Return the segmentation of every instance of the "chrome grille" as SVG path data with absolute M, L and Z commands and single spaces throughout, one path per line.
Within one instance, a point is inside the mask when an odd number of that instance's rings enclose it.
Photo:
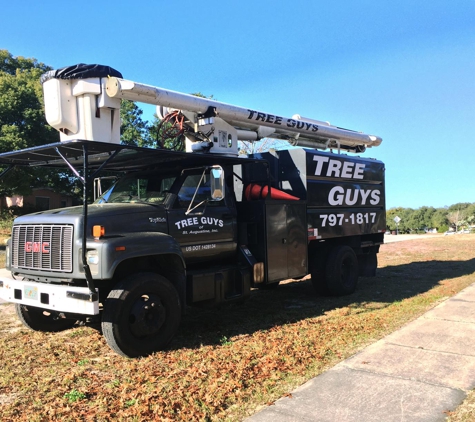
M 72 272 L 72 266 L 73 226 L 69 225 L 14 225 L 12 233 L 12 268 L 18 268 L 62 272 Z

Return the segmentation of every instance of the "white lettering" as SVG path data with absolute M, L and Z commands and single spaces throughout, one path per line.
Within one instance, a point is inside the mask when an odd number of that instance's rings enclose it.
M 358 203 L 359 199 L 361 205 L 366 205 L 368 198 L 370 198 L 369 202 L 371 205 L 375 205 L 379 204 L 380 200 L 380 190 L 376 190 L 350 189 L 352 188 L 346 189 L 340 186 L 334 186 L 330 191 L 328 197 L 328 203 L 333 206 L 339 205 L 343 205 L 352 206 Z
M 198 217 L 192 217 L 194 218 L 190 218 L 178 221 L 174 223 L 177 227 L 178 231 L 179 230 L 182 228 L 198 224 Z
M 371 192 L 370 190 L 361 190 L 361 205 L 365 205 L 366 203 L 366 201 Z
M 352 178 L 353 169 L 354 163 L 346 161 L 343 164 L 343 168 L 341 173 L 341 177 L 344 178 Z
M 314 156 L 313 159 L 313 161 L 317 161 L 317 163 L 315 171 L 315 175 L 317 176 L 321 175 L 323 164 L 324 163 L 329 161 L 329 157 L 319 156 Z
M 336 186 L 331 189 L 329 194 L 328 201 L 330 205 L 342 205 L 343 203 L 344 193 L 344 189 L 340 186 Z
M 365 164 L 359 163 L 358 162 L 355 166 L 355 170 L 353 178 L 358 179 L 363 179 L 364 175 Z
M 216 244 L 207 244 L 203 245 L 186 246 L 184 251 L 190 252 L 204 250 L 214 249 L 216 248 Z
M 380 201 L 380 192 L 379 190 L 375 190 L 371 192 L 371 197 L 370 204 L 375 205 L 377 205 Z
M 346 200 L 345 204 L 348 205 L 354 205 L 357 203 L 359 195 L 360 190 L 356 189 L 353 193 L 353 199 L 351 199 L 351 195 L 352 191 L 353 190 L 349 189 L 346 192 Z
M 206 225 L 204 224 L 218 226 L 222 228 L 224 224 L 223 220 L 217 219 L 219 218 L 209 217 L 203 217 L 205 216 L 201 217 L 201 224 Z
M 316 161 L 315 176 L 322 176 L 324 163 L 328 163 L 325 176 L 328 177 L 339 177 L 349 179 L 364 179 L 364 172 L 366 164 L 362 163 L 356 163 L 349 161 L 343 161 L 335 160 L 325 156 L 313 156 L 313 161 Z
M 332 175 L 332 173 L 334 173 L 334 177 L 340 177 L 341 162 L 336 160 L 330 160 L 329 163 L 326 176 L 329 177 L 333 176 Z
M 186 219 L 178 221 L 174 223 L 178 230 L 190 226 L 201 224 L 198 228 L 200 230 L 204 228 L 204 225 L 223 227 L 224 225 L 224 221 L 220 219 L 212 217 L 204 217 L 204 216 L 199 219 L 196 217 Z M 198 232 L 194 231 L 191 233 L 194 234 Z M 204 232 L 210 232 L 208 231 L 201 231 Z M 183 232 L 184 235 L 187 232 Z

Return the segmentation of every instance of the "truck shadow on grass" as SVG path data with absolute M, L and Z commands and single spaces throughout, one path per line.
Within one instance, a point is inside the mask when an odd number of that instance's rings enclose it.
M 198 348 L 204 345 L 219 345 L 233 336 L 250 334 L 273 327 L 320 316 L 334 309 L 371 303 L 376 305 L 367 309 L 381 308 L 428 291 L 444 280 L 470 275 L 475 272 L 475 258 L 465 261 L 439 261 L 417 262 L 396 266 L 390 266 L 378 269 L 376 277 L 360 277 L 357 291 L 352 295 L 341 297 L 324 297 L 316 295 L 309 279 L 283 283 L 274 290 L 252 290 L 250 299 L 242 303 L 231 304 L 217 309 L 188 308 L 182 322 L 180 331 L 170 346 L 174 349 L 185 348 Z

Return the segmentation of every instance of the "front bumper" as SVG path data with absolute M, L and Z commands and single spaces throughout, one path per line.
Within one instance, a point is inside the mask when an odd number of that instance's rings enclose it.
M 99 308 L 98 293 L 94 297 L 90 293 L 88 287 L 81 287 L 40 283 L 32 281 L 14 280 L 8 270 L 2 269 L 0 272 L 0 299 L 8 302 L 21 304 L 59 312 L 89 315 L 95 315 L 99 314 Z

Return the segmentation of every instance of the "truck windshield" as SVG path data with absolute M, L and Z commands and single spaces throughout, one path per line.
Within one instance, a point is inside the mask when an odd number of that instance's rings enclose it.
M 177 176 L 160 176 L 155 173 L 134 173 L 121 179 L 95 201 L 94 204 L 109 203 L 143 203 L 160 204 L 164 202 L 165 198 Z

